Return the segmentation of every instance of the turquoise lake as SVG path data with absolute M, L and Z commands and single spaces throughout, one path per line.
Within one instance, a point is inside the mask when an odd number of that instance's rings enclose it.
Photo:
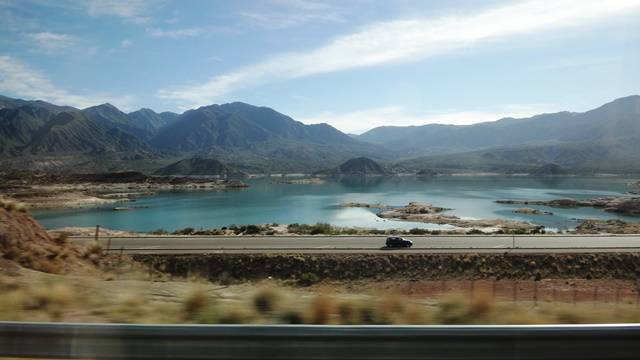
M 279 224 L 325 222 L 340 226 L 374 227 L 382 229 L 419 227 L 433 229 L 448 228 L 439 225 L 384 220 L 377 217 L 373 209 L 340 207 L 341 203 L 352 202 L 381 203 L 399 207 L 415 200 L 453 209 L 448 212 L 464 218 L 490 219 L 501 218 L 527 221 L 553 229 L 569 229 L 576 225 L 576 219 L 593 218 L 603 219 L 614 218 L 635 220 L 639 218 L 618 215 L 591 208 L 564 209 L 530 206 L 551 211 L 555 215 L 525 215 L 512 213 L 518 206 L 499 205 L 493 201 L 500 199 L 530 199 L 585 198 L 625 194 L 629 189 L 627 184 L 637 179 L 614 177 L 557 177 L 549 178 L 494 176 L 451 176 L 425 179 L 402 177 L 355 179 L 344 179 L 317 185 L 281 184 L 275 179 L 264 178 L 248 180 L 250 188 L 216 192 L 209 191 L 167 192 L 139 199 L 135 202 L 93 208 L 44 210 L 32 212 L 47 229 L 69 226 L 94 226 L 98 224 L 107 228 L 140 231 L 149 231 L 157 229 L 173 230 L 186 227 L 211 228 L 239 224 L 281 223 Z M 148 207 L 129 211 L 113 211 L 113 206 L 134 206 Z

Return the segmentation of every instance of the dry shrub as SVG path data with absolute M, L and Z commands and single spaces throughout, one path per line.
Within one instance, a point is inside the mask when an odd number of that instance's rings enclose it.
M 293 309 L 289 309 L 279 314 L 278 321 L 287 324 L 303 324 L 304 322 L 304 316 L 298 311 Z
M 313 301 L 308 311 L 307 316 L 307 322 L 313 324 L 328 324 L 331 322 L 331 318 L 334 308 L 334 301 L 330 297 L 323 295 L 318 295 Z
M 202 312 L 206 307 L 210 305 L 211 299 L 203 288 L 197 287 L 192 289 L 191 289 L 185 298 L 182 307 L 186 318 L 189 319 L 196 317 L 198 313 Z
M 452 294 L 443 298 L 438 305 L 435 315 L 436 322 L 443 324 L 472 324 L 477 323 L 481 317 L 472 310 L 472 301 L 463 295 L 459 294 Z M 479 305 L 477 311 L 482 309 L 483 305 Z M 483 314 L 484 316 L 488 314 Z
M 107 315 L 111 321 L 116 322 L 128 323 L 145 322 L 144 319 L 148 317 L 149 306 L 146 298 L 139 294 L 123 294 L 117 299 L 115 304 L 111 306 Z
M 97 241 L 93 241 L 92 243 L 86 246 L 85 251 L 84 253 L 85 257 L 89 258 L 93 255 L 102 256 L 104 250 L 102 245 Z
M 253 301 L 254 306 L 259 313 L 264 314 L 273 312 L 276 309 L 278 302 L 282 300 L 282 294 L 273 287 L 264 287 L 257 292 L 254 296 Z
M 46 284 L 33 288 L 29 288 L 23 289 L 23 298 L 22 307 L 26 310 L 31 310 L 40 311 L 48 316 L 51 320 L 59 320 L 64 310 L 74 305 L 75 294 L 72 288 L 67 285 L 58 283 Z
M 223 324 L 239 324 L 254 323 L 258 318 L 257 314 L 250 309 L 246 306 L 242 304 L 234 304 L 225 307 L 221 309 L 218 317 L 217 322 Z
M 347 325 L 361 324 L 360 311 L 360 305 L 353 301 L 347 300 L 340 302 L 337 306 L 337 312 L 339 319 L 340 324 Z
M 482 318 L 490 315 L 494 311 L 495 307 L 495 302 L 492 295 L 486 291 L 477 291 L 471 300 L 470 304 L 469 313 L 472 317 L 477 318 Z
M 68 238 L 69 234 L 64 232 L 59 232 L 61 233 L 57 233 L 55 237 L 53 239 L 55 243 L 61 246 L 66 246 L 68 243 Z

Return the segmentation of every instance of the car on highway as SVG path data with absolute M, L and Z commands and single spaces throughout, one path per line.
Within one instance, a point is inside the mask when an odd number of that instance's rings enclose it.
M 391 236 L 386 238 L 386 247 L 391 248 L 410 248 L 413 244 L 414 243 L 410 240 L 406 239 L 402 237 L 395 236 Z

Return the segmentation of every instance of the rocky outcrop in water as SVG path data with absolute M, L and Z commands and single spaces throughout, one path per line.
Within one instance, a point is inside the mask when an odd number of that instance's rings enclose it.
M 538 209 L 530 208 L 520 208 L 513 211 L 513 212 L 518 214 L 537 215 L 553 215 L 553 213 L 548 211 L 543 211 Z
M 383 211 L 377 214 L 379 217 L 389 219 L 428 223 L 444 225 L 450 225 L 463 228 L 483 228 L 489 230 L 501 229 L 506 230 L 526 233 L 540 231 L 542 227 L 525 222 L 499 219 L 462 219 L 454 215 L 441 213 L 450 209 L 434 206 L 430 204 L 417 203 L 413 202 L 405 206 Z
M 537 205 L 555 207 L 590 207 L 599 208 L 605 211 L 619 213 L 629 215 L 640 215 L 640 197 L 630 196 L 623 196 L 619 197 L 606 197 L 580 200 L 572 199 L 535 200 L 497 200 L 496 203 L 501 204 L 507 204 L 511 205 L 515 204 L 524 205 Z

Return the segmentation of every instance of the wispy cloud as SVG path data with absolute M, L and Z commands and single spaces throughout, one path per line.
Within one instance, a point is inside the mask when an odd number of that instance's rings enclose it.
M 10 56 L 0 56 L 0 92 L 10 95 L 22 97 L 30 99 L 39 99 L 63 105 L 69 105 L 82 108 L 106 102 L 110 102 L 124 109 L 129 109 L 133 99 L 129 96 L 123 97 L 109 97 L 72 94 L 54 85 L 46 76 L 22 62 Z
M 277 55 L 262 62 L 212 77 L 204 83 L 160 90 L 158 94 L 161 98 L 174 100 L 192 106 L 208 104 L 229 93 L 244 88 L 253 87 L 264 84 L 343 70 L 395 63 L 412 62 L 450 52 L 459 49 L 499 41 L 505 41 L 517 36 L 582 26 L 639 10 L 640 0 L 601 1 L 597 0 L 560 0 L 552 1 L 531 0 L 492 8 L 466 15 L 454 14 L 433 18 L 400 20 L 376 23 L 366 27 L 354 33 L 338 37 L 321 47 L 304 52 L 292 52 Z
M 195 37 L 200 36 L 207 33 L 207 29 L 202 27 L 192 27 L 188 28 L 172 29 L 166 30 L 158 28 L 150 28 L 146 29 L 147 34 L 154 37 L 169 38 L 178 39 L 176 38 Z
M 359 134 L 379 126 L 401 126 L 435 124 L 467 125 L 481 122 L 494 121 L 507 117 L 522 118 L 544 113 L 558 111 L 554 105 L 546 104 L 510 104 L 479 109 L 463 110 L 448 109 L 436 111 L 420 112 L 411 112 L 400 106 L 390 106 L 340 113 L 333 113 L 329 112 L 307 117 L 300 117 L 296 119 L 308 124 L 327 123 L 345 132 Z
M 38 46 L 38 48 L 47 52 L 51 52 L 71 47 L 77 42 L 77 38 L 73 36 L 67 34 L 63 34 L 48 32 L 40 32 L 36 33 L 32 33 L 25 35 Z
M 130 23 L 139 24 L 146 24 L 151 19 L 146 15 L 152 5 L 159 1 L 153 0 L 90 0 L 83 3 L 86 5 L 88 13 L 93 16 L 114 16 L 119 17 Z
M 302 0 L 272 0 L 267 2 L 268 7 L 241 12 L 240 15 L 253 24 L 262 27 L 270 29 L 282 29 L 289 28 L 312 22 L 318 22 L 322 23 L 333 22 L 344 22 L 343 9 L 337 6 L 320 1 Z

